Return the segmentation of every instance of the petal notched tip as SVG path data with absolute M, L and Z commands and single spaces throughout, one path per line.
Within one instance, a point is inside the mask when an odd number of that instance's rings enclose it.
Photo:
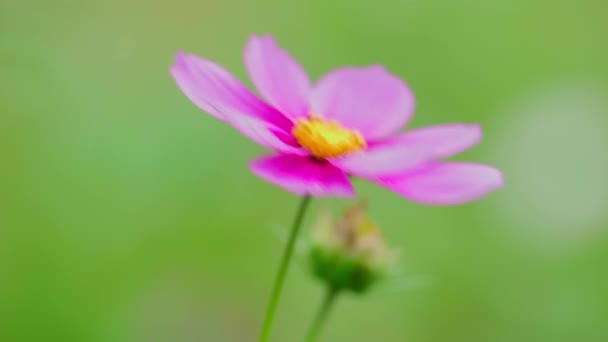
M 274 43 L 276 46 L 276 41 L 274 37 L 272 35 L 268 34 L 257 34 L 253 33 L 255 34 L 250 34 L 249 37 L 247 45 L 251 44 L 252 43 L 265 42 Z
M 184 82 L 193 82 L 193 77 L 189 59 L 193 58 L 193 55 L 187 53 L 182 51 L 177 51 L 174 57 L 173 64 L 169 66 L 169 71 L 172 76 L 177 83 Z
M 185 66 L 186 60 L 186 58 L 188 54 L 182 51 L 178 50 L 175 54 L 173 62 L 169 69 L 172 70 L 176 69 L 180 67 Z

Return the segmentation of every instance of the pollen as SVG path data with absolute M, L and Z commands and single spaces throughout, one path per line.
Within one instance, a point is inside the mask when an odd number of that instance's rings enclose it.
M 292 130 L 293 135 L 301 146 L 308 150 L 314 157 L 322 159 L 336 157 L 361 150 L 368 147 L 362 135 L 358 131 L 345 128 L 341 124 L 334 120 L 328 120 L 315 115 L 311 114 L 309 118 L 298 120 Z

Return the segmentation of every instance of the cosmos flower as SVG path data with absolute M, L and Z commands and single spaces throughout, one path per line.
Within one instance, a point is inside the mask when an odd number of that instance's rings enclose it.
M 353 176 L 367 179 L 418 203 L 434 205 L 452 205 L 474 200 L 503 185 L 502 174 L 490 166 L 472 163 L 440 161 L 466 150 L 481 141 L 481 131 L 478 125 L 464 124 L 448 124 L 413 130 L 403 133 L 398 132 L 412 117 L 414 109 L 414 97 L 408 86 L 401 80 L 378 65 L 366 67 L 344 67 L 330 72 L 313 84 L 302 67 L 269 36 L 252 36 L 246 46 L 244 56 L 247 70 L 263 101 L 226 70 L 214 62 L 187 53 L 178 53 L 170 71 L 178 86 L 192 102 L 204 111 L 228 124 L 255 142 L 270 149 L 272 153 L 252 161 L 249 166 L 255 174 L 263 179 L 299 195 L 353 197 L 354 190 L 349 178 Z

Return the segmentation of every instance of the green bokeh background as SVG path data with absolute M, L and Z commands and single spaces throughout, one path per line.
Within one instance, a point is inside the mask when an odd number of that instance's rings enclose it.
M 336 66 L 380 63 L 409 82 L 419 102 L 412 127 L 450 122 L 479 122 L 484 128 L 484 143 L 458 158 L 490 163 L 506 171 L 507 187 L 483 200 L 463 206 L 442 208 L 420 206 L 364 182 L 357 182 L 357 192 L 371 202 L 371 214 L 382 227 L 390 243 L 404 252 L 396 274 L 365 297 L 343 296 L 338 304 L 323 335 L 325 341 L 519 341 L 608 341 L 608 219 L 606 215 L 608 162 L 606 89 L 608 85 L 608 2 L 597 0 L 478 1 L 364 0 L 258 1 L 182 0 L 168 1 L 121 0 L 92 1 L 0 0 L 0 341 L 255 341 L 286 232 L 298 198 L 254 177 L 245 165 L 264 150 L 199 110 L 180 93 L 167 72 L 176 50 L 185 50 L 216 60 L 249 84 L 242 62 L 242 49 L 250 33 L 270 33 L 301 62 L 315 79 Z M 275 330 L 274 341 L 300 341 L 323 294 L 321 286 L 309 277 L 304 254 L 299 254 L 289 275 Z M 314 202 L 305 230 L 324 206 L 339 211 L 349 200 L 323 199 Z M 552 122 L 565 107 L 572 109 L 564 126 Z M 534 107 L 548 115 L 536 118 Z

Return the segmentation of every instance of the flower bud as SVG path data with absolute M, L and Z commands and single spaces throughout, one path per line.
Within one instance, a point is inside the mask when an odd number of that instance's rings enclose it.
M 349 290 L 359 293 L 364 292 L 379 278 L 385 275 L 394 258 L 394 253 L 386 245 L 383 237 L 377 225 L 366 216 L 367 208 L 366 203 L 360 203 L 350 208 L 346 209 L 341 219 L 336 223 L 327 212 L 320 215 L 313 229 L 311 257 L 314 274 L 332 288 L 336 290 Z

